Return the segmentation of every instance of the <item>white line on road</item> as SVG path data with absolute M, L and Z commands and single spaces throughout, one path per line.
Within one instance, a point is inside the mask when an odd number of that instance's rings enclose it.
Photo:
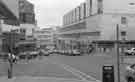
M 66 71 L 70 72 L 74 75 L 78 77 L 82 80 L 86 82 L 93 81 L 100 82 L 102 81 L 98 80 L 95 78 L 86 74 L 87 73 L 82 72 L 79 70 L 72 67 L 68 65 L 56 62 L 52 60 L 50 60 L 46 58 L 47 60 L 53 64 L 56 64 L 60 66 L 66 70 Z
M 90 82 L 88 81 L 91 81 L 102 82 L 98 80 L 93 77 L 86 74 L 87 73 L 81 72 L 81 71 L 70 66 L 69 65 L 61 64 L 65 69 L 71 72 L 81 78 L 82 80 Z

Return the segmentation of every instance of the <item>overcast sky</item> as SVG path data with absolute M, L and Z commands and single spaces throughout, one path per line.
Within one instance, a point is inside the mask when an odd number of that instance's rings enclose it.
M 40 27 L 43 27 L 47 25 L 62 25 L 62 16 L 67 12 L 79 5 L 81 4 L 79 3 L 86 1 L 84 0 L 28 0 L 35 4 L 36 20 L 37 18 L 38 24 Z

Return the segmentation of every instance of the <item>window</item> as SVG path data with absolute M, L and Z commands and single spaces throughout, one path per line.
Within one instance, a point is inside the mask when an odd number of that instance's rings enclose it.
M 125 17 L 121 17 L 121 24 L 127 24 L 127 18 Z
M 126 31 L 122 31 L 121 34 L 121 36 L 126 36 Z
M 98 14 L 102 14 L 103 12 L 103 0 L 98 0 L 98 12 L 97 10 Z

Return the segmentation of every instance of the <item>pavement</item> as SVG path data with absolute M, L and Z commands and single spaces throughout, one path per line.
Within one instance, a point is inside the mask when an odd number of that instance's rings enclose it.
M 77 79 L 56 78 L 56 77 L 30 77 L 30 76 L 24 76 L 24 77 L 15 77 L 11 79 L 8 79 L 7 77 L 2 77 L 0 79 L 1 82 L 86 82 L 86 81 L 82 81 L 82 80 L 77 80 Z M 89 81 L 89 82 L 91 82 Z M 88 81 L 87 81 L 88 82 Z

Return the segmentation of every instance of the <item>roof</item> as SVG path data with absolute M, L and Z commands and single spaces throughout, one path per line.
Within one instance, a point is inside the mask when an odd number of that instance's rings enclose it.
M 11 0 L 5 0 L 7 1 L 1 0 L 0 1 L 0 15 L 4 17 L 1 18 L 8 19 L 17 20 L 18 18 L 18 13 L 20 12 L 17 11 L 18 5 L 14 6 L 14 8 L 10 8 L 12 5 L 13 7 L 13 3 L 11 6 L 11 2 L 10 4 Z M 16 0 L 12 0 L 12 2 L 16 2 L 17 4 Z M 16 9 L 16 13 L 12 10 L 15 10 Z

